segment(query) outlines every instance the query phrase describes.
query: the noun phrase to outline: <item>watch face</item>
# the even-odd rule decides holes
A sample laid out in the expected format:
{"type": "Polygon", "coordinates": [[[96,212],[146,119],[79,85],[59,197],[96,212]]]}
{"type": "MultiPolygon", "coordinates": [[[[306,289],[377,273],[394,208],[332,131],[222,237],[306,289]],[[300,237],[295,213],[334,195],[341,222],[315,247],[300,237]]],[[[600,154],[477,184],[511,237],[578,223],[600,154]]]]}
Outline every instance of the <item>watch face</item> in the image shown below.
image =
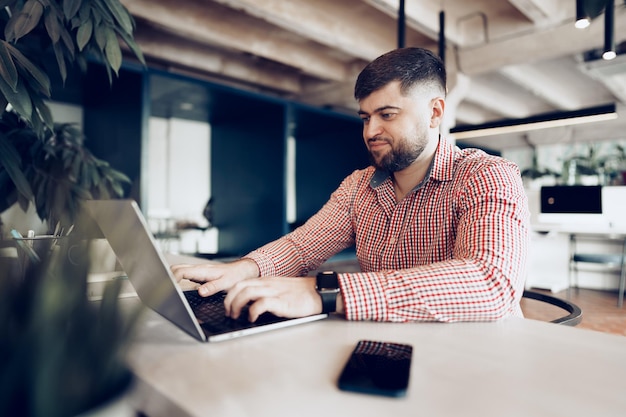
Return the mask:
{"type": "Polygon", "coordinates": [[[331,291],[339,289],[339,284],[338,280],[337,273],[333,272],[325,271],[327,272],[322,272],[317,274],[316,285],[318,291],[327,290],[331,290],[331,291]]]}
{"type": "Polygon", "coordinates": [[[336,311],[336,304],[339,291],[339,285],[337,273],[330,271],[326,271],[317,274],[316,279],[316,289],[322,300],[322,313],[331,313],[336,311]]]}

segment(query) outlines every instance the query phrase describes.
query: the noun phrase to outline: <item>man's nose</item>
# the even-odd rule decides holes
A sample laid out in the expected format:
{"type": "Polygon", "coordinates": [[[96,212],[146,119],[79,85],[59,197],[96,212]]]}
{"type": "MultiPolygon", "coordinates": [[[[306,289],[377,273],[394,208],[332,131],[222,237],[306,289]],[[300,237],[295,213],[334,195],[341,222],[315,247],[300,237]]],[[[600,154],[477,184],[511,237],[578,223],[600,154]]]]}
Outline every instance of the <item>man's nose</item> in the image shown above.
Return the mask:
{"type": "Polygon", "coordinates": [[[373,120],[370,120],[369,123],[365,124],[363,134],[366,139],[370,139],[375,137],[381,134],[382,132],[382,128],[381,124],[373,120]]]}

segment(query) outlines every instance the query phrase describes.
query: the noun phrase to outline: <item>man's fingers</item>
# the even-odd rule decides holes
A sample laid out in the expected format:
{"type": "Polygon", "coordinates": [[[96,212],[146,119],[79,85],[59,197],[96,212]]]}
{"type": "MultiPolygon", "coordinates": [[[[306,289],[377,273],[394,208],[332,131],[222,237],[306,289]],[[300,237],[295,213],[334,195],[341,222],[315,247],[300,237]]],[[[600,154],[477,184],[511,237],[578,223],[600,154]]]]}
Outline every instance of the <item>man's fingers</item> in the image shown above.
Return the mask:
{"type": "Polygon", "coordinates": [[[183,279],[184,279],[185,271],[193,265],[185,264],[175,264],[177,265],[172,265],[170,268],[174,276],[178,282],[183,279]]]}
{"type": "Polygon", "coordinates": [[[204,282],[207,278],[211,276],[211,270],[209,265],[201,264],[181,264],[177,265],[171,266],[171,269],[178,282],[183,279],[187,279],[196,282],[204,282]]]}
{"type": "Polygon", "coordinates": [[[224,279],[218,279],[222,277],[220,270],[208,264],[179,264],[171,266],[172,273],[179,283],[182,279],[186,279],[195,283],[201,284],[198,288],[199,295],[206,297],[227,289],[227,284],[224,279]]]}
{"type": "Polygon", "coordinates": [[[233,318],[238,318],[243,308],[251,302],[255,302],[261,298],[266,297],[274,296],[276,291],[271,287],[263,284],[261,279],[254,279],[239,282],[230,289],[224,301],[226,312],[227,315],[233,318]]]}
{"type": "Polygon", "coordinates": [[[201,296],[209,296],[217,293],[221,291],[229,291],[236,282],[258,276],[258,268],[254,262],[250,260],[241,260],[230,263],[220,263],[180,264],[171,266],[171,270],[176,280],[179,282],[184,279],[199,284],[198,291],[201,296]]]}
{"type": "Polygon", "coordinates": [[[288,317],[287,312],[283,310],[284,303],[277,297],[264,297],[259,299],[249,306],[249,319],[252,323],[257,320],[261,314],[268,312],[280,317],[288,317]]]}
{"type": "Polygon", "coordinates": [[[281,317],[302,317],[321,312],[321,300],[314,288],[315,280],[311,278],[266,277],[259,279],[242,281],[233,286],[229,291],[225,299],[226,314],[234,318],[238,318],[244,306],[249,305],[249,320],[255,320],[266,311],[281,317]]]}
{"type": "Polygon", "coordinates": [[[197,288],[199,295],[205,297],[213,295],[219,292],[228,289],[224,287],[224,280],[216,280],[212,281],[203,282],[201,286],[197,288]]]}
{"type": "Polygon", "coordinates": [[[170,267],[177,281],[185,279],[198,283],[203,283],[209,280],[218,279],[221,273],[215,266],[207,264],[178,264],[170,267]]]}

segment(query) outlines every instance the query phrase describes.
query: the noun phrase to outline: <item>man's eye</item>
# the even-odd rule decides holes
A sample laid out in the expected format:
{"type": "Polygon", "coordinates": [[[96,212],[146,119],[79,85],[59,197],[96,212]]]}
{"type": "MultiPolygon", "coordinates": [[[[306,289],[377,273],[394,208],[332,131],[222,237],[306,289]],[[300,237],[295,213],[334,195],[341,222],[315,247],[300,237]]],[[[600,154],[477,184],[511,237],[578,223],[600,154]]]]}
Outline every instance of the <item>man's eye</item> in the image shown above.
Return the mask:
{"type": "Polygon", "coordinates": [[[361,120],[364,122],[362,123],[366,123],[369,122],[370,118],[371,117],[361,117],[361,120]]]}
{"type": "Polygon", "coordinates": [[[395,115],[395,113],[382,113],[381,116],[383,119],[390,119],[394,117],[395,115]]]}

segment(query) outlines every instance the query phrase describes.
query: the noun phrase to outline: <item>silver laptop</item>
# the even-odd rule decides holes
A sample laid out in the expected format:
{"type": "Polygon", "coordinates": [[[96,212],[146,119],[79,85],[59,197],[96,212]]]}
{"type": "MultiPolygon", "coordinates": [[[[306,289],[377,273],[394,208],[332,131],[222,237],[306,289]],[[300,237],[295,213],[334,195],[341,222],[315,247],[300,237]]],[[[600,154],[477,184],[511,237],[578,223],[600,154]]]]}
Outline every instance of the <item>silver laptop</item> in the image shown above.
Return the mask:
{"type": "Polygon", "coordinates": [[[128,278],[143,303],[198,340],[214,342],[323,319],[328,314],[319,314],[301,318],[291,319],[281,318],[267,313],[260,316],[256,322],[250,323],[247,319],[247,311],[242,312],[240,319],[235,320],[225,316],[223,301],[224,293],[205,298],[199,296],[196,291],[182,291],[173,275],[136,202],[132,200],[87,200],[86,205],[87,211],[111,246],[128,278]]]}

